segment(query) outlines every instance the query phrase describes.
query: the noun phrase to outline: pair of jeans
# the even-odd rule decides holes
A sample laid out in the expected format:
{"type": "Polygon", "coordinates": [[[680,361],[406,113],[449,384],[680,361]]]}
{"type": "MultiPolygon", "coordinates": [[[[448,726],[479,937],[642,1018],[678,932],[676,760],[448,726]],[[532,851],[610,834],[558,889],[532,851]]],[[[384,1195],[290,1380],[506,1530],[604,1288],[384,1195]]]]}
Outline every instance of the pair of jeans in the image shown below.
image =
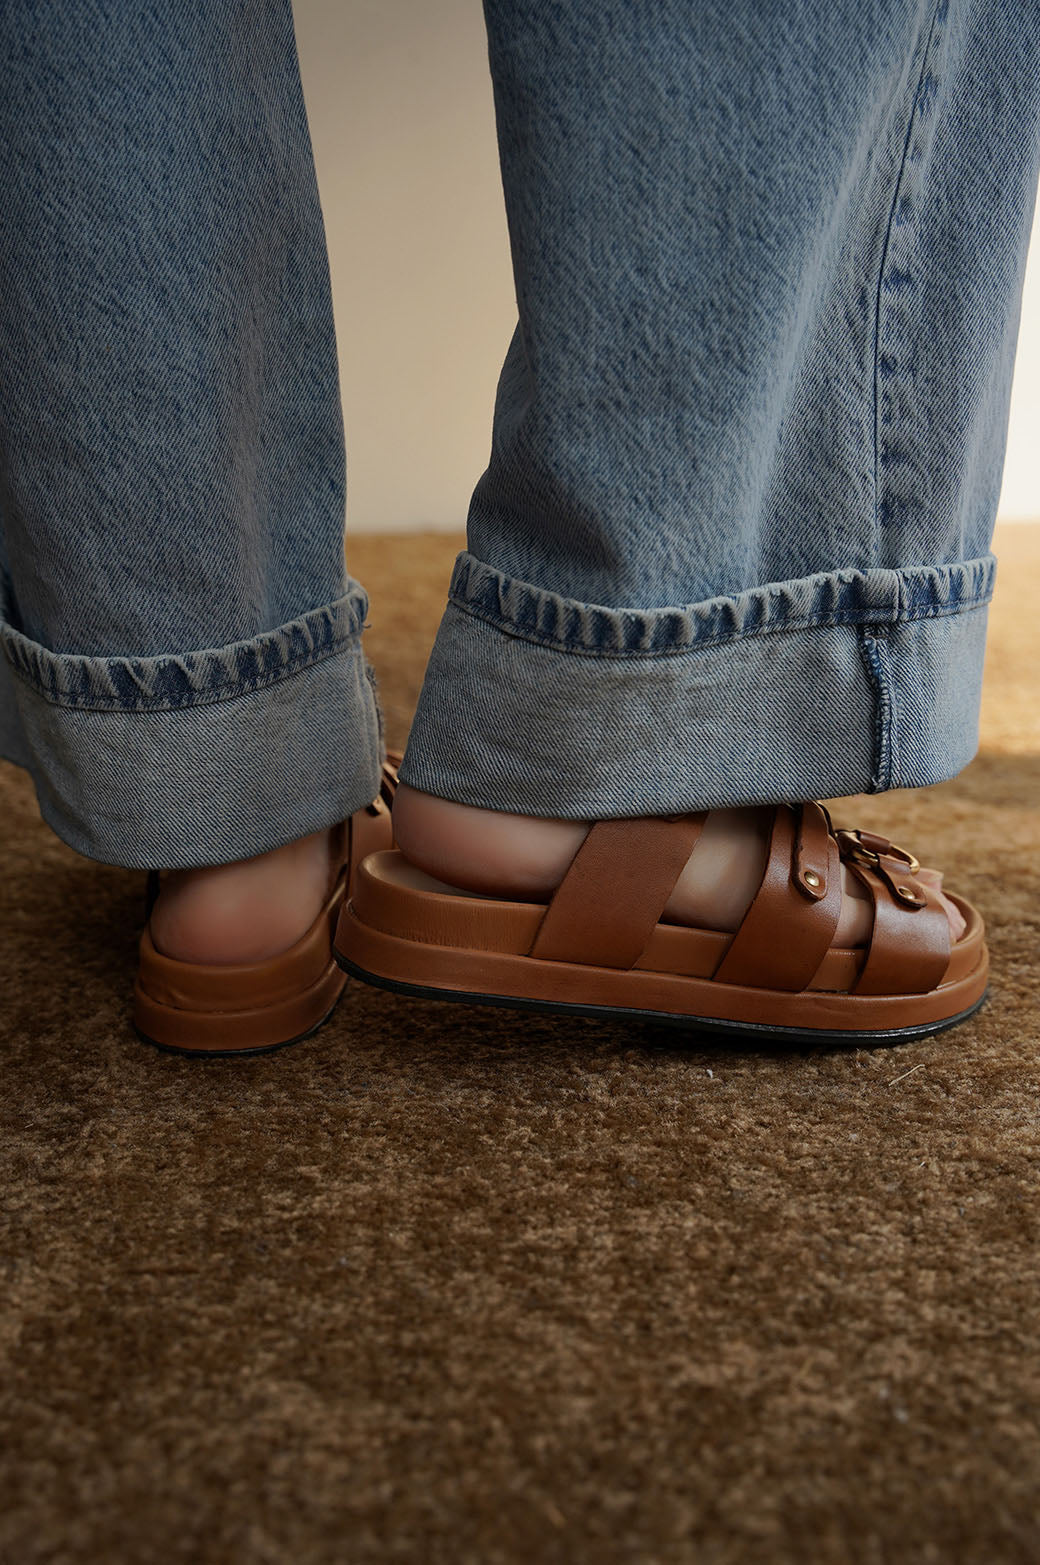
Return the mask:
{"type": "MultiPolygon", "coordinates": [[[[500,379],[489,466],[477,485],[401,774],[414,787],[477,806],[569,818],[639,815],[928,784],[955,774],[974,752],[996,510],[1025,256],[1040,155],[1040,34],[1033,0],[593,0],[487,0],[485,11],[519,320],[500,379]]],[[[251,855],[341,819],[376,792],[382,722],[361,639],[368,600],[343,558],[344,451],[327,255],[288,0],[185,0],[174,6],[8,0],[0,18],[0,750],[32,773],[44,818],[73,848],[102,861],[141,867],[216,863],[251,855]]]]}

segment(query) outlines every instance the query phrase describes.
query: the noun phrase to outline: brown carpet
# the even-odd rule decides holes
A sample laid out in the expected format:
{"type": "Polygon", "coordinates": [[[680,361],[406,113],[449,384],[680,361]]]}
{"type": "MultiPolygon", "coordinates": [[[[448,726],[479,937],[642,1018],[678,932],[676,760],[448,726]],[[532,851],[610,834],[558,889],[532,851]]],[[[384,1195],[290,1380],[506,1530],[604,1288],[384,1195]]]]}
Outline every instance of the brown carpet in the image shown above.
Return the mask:
{"type": "MultiPolygon", "coordinates": [[[[985,1012],[955,1033],[895,1050],[740,1050],[646,1030],[411,1002],[354,986],[327,1029],[294,1050],[249,1062],[186,1062],[141,1047],[126,1021],[144,876],[83,861],[42,828],[25,776],[0,767],[3,870],[3,1430],[0,1561],[305,1565],[347,1562],[689,1562],[698,1565],[1036,1561],[1040,1555],[1040,1360],[1037,1345],[1038,965],[1035,861],[1040,748],[1032,685],[1039,652],[1040,528],[1004,529],[980,758],[952,785],[856,803],[854,817],[918,848],[986,912],[997,978],[985,1012]]],[[[392,740],[403,738],[458,539],[352,540],[351,564],[373,593],[370,653],[379,668],[392,740]]]]}

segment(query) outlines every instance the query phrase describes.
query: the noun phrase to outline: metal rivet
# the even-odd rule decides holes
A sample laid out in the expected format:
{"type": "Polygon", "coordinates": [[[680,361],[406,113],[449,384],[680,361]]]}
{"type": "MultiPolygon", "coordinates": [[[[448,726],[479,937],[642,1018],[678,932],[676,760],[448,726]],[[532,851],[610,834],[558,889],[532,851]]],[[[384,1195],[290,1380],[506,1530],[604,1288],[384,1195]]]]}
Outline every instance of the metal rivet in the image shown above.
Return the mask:
{"type": "Polygon", "coordinates": [[[804,875],[804,879],[807,885],[814,888],[818,888],[821,884],[821,876],[812,870],[807,870],[804,875]]]}
{"type": "Polygon", "coordinates": [[[898,895],[906,899],[914,902],[918,901],[918,894],[911,888],[904,885],[901,885],[896,887],[898,895]]]}

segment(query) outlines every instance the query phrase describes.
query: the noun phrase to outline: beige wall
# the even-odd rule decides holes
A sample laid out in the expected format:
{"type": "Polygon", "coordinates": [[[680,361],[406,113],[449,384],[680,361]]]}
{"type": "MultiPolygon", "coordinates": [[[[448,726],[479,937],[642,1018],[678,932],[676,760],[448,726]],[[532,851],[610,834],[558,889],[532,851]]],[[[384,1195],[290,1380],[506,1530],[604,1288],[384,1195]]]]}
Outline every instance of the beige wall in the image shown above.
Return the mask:
{"type": "Polygon", "coordinates": [[[294,0],[297,38],[330,254],[348,453],[348,528],[361,531],[464,527],[470,493],[487,460],[495,383],[516,316],[499,174],[480,0],[294,0]]]}
{"type": "Polygon", "coordinates": [[[1038,204],[1033,230],[1023,298],[1021,324],[1013,390],[1007,452],[1000,512],[1004,519],[1028,520],[1040,518],[1040,459],[1038,455],[1038,437],[1040,433],[1040,208],[1038,204]]]}
{"type": "MultiPolygon", "coordinates": [[[[294,0],[297,39],[329,244],[348,447],[348,527],[365,531],[463,527],[471,488],[487,461],[495,381],[515,317],[480,0],[294,0]]],[[[1034,451],[1040,422],[1040,233],[1036,235],[1027,285],[1002,507],[1007,516],[1040,516],[1040,467],[1034,451]]]]}

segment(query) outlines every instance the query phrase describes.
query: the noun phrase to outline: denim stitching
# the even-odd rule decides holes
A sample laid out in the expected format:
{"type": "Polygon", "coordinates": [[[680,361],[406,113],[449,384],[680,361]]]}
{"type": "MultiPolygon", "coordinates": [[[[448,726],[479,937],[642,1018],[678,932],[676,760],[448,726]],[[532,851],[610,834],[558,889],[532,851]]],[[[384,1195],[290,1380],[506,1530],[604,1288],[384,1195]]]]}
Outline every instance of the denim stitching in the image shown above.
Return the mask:
{"type": "Polygon", "coordinates": [[[873,771],[867,791],[873,793],[884,792],[891,787],[892,748],[891,735],[893,708],[891,675],[884,626],[864,626],[860,632],[860,653],[874,696],[875,706],[873,771]]]}
{"type": "MultiPolygon", "coordinates": [[[[469,617],[524,643],[555,652],[593,659],[649,660],[691,654],[704,650],[770,635],[780,635],[800,630],[868,626],[878,622],[870,609],[827,616],[806,616],[745,632],[736,632],[723,636],[705,636],[664,649],[620,651],[616,650],[601,651],[557,640],[539,639],[452,596],[450,604],[469,617]]],[[[989,606],[991,594],[947,608],[910,612],[889,623],[900,624],[951,617],[973,612],[989,606]]]]}
{"type": "Polygon", "coordinates": [[[106,701],[94,696],[85,700],[63,698],[42,687],[8,655],[7,660],[15,676],[37,696],[48,704],[70,711],[131,712],[141,715],[193,709],[222,704],[273,686],[344,654],[357,651],[360,643],[360,632],[345,641],[308,661],[298,660],[277,674],[251,681],[222,684],[183,702],[144,701],[134,704],[124,703],[114,697],[106,701]]]}
{"type": "Polygon", "coordinates": [[[385,754],[386,746],[385,716],[380,695],[377,675],[374,667],[366,657],[364,661],[364,672],[370,691],[377,719],[377,738],[380,754],[385,754]]]}
{"type": "Polygon", "coordinates": [[[887,351],[882,355],[882,302],[887,285],[897,292],[915,286],[911,273],[895,265],[893,253],[896,246],[894,231],[908,224],[914,214],[914,202],[907,192],[909,165],[921,162],[920,124],[929,115],[937,93],[938,81],[931,67],[941,36],[941,29],[947,15],[949,0],[936,0],[913,99],[887,223],[875,298],[874,347],[874,518],[872,563],[878,560],[881,527],[889,519],[887,511],[890,502],[882,496],[883,454],[881,432],[881,376],[894,377],[898,367],[895,354],[887,351]]]}
{"type": "MultiPolygon", "coordinates": [[[[715,636],[704,636],[664,649],[622,651],[593,649],[558,640],[539,639],[519,630],[507,621],[500,620],[457,599],[452,599],[453,606],[470,617],[528,644],[571,655],[605,659],[650,659],[680,655],[770,635],[778,635],[805,629],[871,625],[878,623],[870,610],[823,616],[805,616],[746,632],[715,636]]],[[[909,613],[890,623],[897,624],[950,617],[984,608],[991,602],[991,595],[953,607],[909,613]]]]}
{"type": "MultiPolygon", "coordinates": [[[[14,640],[31,640],[0,622],[0,639],[7,662],[15,676],[47,704],[80,711],[172,711],[214,705],[269,687],[331,659],[358,648],[364,625],[344,630],[324,645],[288,655],[275,671],[265,675],[243,675],[192,691],[191,680],[199,675],[182,671],[189,694],[182,700],[144,698],[140,701],[127,701],[93,692],[82,697],[61,688],[61,662],[66,656],[81,665],[96,663],[120,666],[120,675],[140,683],[139,665],[148,663],[173,668],[178,658],[107,659],[55,654],[42,647],[26,652],[14,640]],[[45,686],[33,673],[33,665],[50,673],[50,686],[45,686]]],[[[256,656],[259,649],[276,647],[279,630],[251,642],[241,644],[245,653],[256,656]]],[[[92,677],[90,668],[82,669],[87,681],[92,677]]],[[[187,659],[201,654],[184,654],[187,659]]]]}
{"type": "Polygon", "coordinates": [[[949,563],[865,572],[853,567],[752,587],[733,595],[646,609],[608,606],[569,598],[511,576],[464,552],[457,558],[449,588],[449,598],[461,607],[538,641],[601,651],[655,651],[703,640],[740,636],[811,620],[822,622],[885,622],[944,614],[990,598],[997,567],[992,555],[949,563]],[[605,648],[604,634],[614,639],[605,648]]]}

